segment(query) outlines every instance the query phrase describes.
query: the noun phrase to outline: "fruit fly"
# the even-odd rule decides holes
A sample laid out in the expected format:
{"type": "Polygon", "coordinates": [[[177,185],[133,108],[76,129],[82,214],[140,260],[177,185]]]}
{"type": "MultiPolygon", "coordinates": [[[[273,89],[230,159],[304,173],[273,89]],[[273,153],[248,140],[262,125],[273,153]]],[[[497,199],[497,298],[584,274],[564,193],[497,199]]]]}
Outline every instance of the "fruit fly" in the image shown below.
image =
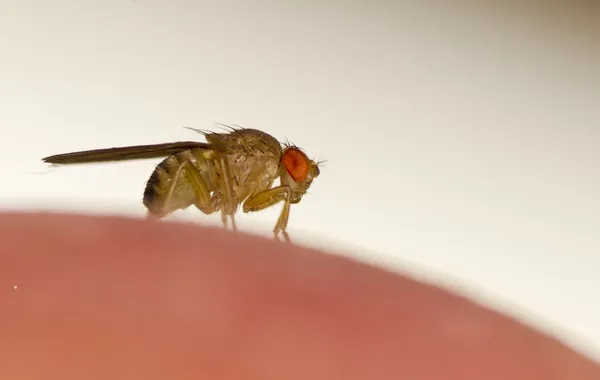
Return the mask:
{"type": "Polygon", "coordinates": [[[240,204],[244,213],[259,211],[281,202],[285,202],[273,231],[277,240],[280,234],[289,242],[287,228],[291,204],[299,203],[316,177],[320,174],[319,163],[311,159],[298,147],[290,143],[283,144],[270,135],[260,130],[230,127],[229,133],[219,133],[187,128],[204,135],[207,143],[190,141],[90,150],[53,155],[42,159],[46,163],[64,165],[167,157],[158,164],[147,182],[143,197],[143,204],[147,209],[149,218],[162,218],[176,211],[185,209],[193,205],[207,215],[220,211],[223,224],[227,228],[227,218],[231,219],[232,228],[236,231],[235,215],[240,204]],[[281,183],[274,187],[274,181],[279,178],[281,183]]]}

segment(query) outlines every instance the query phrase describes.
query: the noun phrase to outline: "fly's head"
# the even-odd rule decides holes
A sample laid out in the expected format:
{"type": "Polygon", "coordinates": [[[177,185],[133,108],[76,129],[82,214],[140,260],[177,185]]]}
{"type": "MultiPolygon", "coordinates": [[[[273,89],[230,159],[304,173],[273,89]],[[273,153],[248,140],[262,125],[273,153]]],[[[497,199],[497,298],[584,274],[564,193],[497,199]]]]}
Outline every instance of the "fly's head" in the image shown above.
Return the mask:
{"type": "Polygon", "coordinates": [[[307,157],[305,153],[295,146],[289,146],[284,149],[281,160],[280,173],[280,177],[281,185],[290,187],[292,191],[291,203],[298,203],[311,185],[313,180],[320,175],[319,164],[307,157]]]}

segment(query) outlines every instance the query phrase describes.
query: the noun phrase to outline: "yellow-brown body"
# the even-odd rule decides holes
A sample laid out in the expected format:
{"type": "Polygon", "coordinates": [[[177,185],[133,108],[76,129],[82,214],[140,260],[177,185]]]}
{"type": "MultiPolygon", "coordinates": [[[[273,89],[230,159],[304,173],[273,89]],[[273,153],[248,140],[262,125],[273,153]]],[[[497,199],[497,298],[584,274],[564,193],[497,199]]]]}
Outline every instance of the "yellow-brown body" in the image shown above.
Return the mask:
{"type": "Polygon", "coordinates": [[[147,182],[142,201],[152,217],[161,218],[177,210],[185,209],[193,205],[207,215],[221,210],[223,223],[227,225],[227,217],[231,218],[233,228],[236,229],[234,216],[239,206],[243,205],[243,212],[258,211],[284,200],[284,206],[274,231],[276,236],[280,232],[289,240],[285,230],[288,220],[290,204],[298,203],[319,173],[318,163],[311,160],[295,146],[283,146],[272,136],[260,130],[239,128],[229,133],[208,133],[197,131],[205,135],[207,143],[185,142],[103,149],[62,154],[44,158],[45,163],[69,164],[149,158],[168,156],[158,164],[147,182]],[[272,187],[278,177],[281,183],[278,187],[272,187]]]}

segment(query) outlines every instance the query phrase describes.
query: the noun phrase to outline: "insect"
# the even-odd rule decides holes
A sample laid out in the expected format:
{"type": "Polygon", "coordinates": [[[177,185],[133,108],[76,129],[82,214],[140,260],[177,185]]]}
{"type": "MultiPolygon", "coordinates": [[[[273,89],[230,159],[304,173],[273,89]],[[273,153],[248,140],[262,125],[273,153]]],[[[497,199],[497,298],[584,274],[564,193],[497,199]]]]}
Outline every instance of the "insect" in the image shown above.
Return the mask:
{"type": "Polygon", "coordinates": [[[143,204],[147,209],[149,218],[162,218],[176,211],[185,209],[193,205],[207,215],[220,211],[223,224],[227,229],[227,218],[231,219],[232,228],[236,231],[235,214],[241,204],[244,213],[259,211],[281,202],[285,202],[273,231],[277,240],[280,234],[290,243],[287,228],[291,204],[299,203],[315,179],[320,174],[319,163],[309,158],[302,150],[293,144],[282,144],[272,136],[260,130],[225,126],[231,129],[226,133],[218,133],[188,128],[203,135],[207,142],[196,142],[190,141],[89,150],[54,155],[41,159],[47,163],[63,165],[144,159],[167,157],[158,164],[147,182],[143,197],[143,204]],[[281,183],[274,187],[274,181],[279,178],[281,183]]]}

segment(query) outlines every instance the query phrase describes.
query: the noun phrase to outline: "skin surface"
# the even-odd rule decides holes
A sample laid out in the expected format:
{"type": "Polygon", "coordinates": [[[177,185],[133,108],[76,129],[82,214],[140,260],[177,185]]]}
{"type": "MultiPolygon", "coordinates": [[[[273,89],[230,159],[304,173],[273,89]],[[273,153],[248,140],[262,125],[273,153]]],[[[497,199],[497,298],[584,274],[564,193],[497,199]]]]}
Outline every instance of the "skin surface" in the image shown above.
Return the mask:
{"type": "Polygon", "coordinates": [[[596,365],[562,345],[508,319],[448,293],[401,276],[332,255],[230,231],[164,222],[90,216],[0,213],[0,379],[34,379],[142,379],[347,380],[357,379],[466,380],[518,380],[599,379],[600,369],[596,365]]]}

